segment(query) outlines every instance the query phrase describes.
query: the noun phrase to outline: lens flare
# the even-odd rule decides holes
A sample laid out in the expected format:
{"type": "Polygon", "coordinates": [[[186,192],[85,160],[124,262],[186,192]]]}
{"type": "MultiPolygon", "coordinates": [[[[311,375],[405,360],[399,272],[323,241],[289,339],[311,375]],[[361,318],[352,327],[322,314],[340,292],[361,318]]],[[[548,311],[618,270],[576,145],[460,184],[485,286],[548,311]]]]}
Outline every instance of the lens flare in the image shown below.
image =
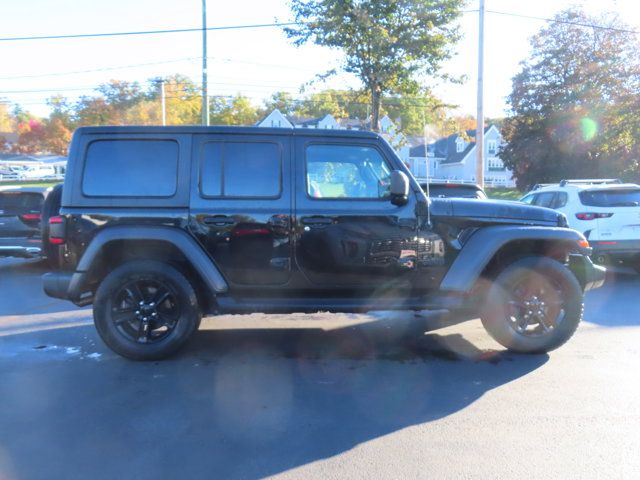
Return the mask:
{"type": "Polygon", "coordinates": [[[598,127],[597,122],[590,118],[586,117],[580,120],[580,124],[583,138],[585,141],[589,141],[593,139],[597,133],[598,127]]]}

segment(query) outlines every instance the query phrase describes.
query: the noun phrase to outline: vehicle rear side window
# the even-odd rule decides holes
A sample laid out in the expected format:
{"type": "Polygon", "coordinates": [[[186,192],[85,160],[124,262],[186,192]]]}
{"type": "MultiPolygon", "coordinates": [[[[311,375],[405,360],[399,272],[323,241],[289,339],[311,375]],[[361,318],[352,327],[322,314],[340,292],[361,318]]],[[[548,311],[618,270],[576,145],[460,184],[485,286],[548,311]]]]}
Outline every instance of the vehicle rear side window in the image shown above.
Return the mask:
{"type": "Polygon", "coordinates": [[[170,197],[176,194],[179,150],[177,141],[170,140],[97,140],[90,143],[87,150],[83,178],[83,193],[88,196],[143,197],[170,197]]]}
{"type": "Polygon", "coordinates": [[[618,189],[596,190],[586,190],[579,193],[580,199],[583,205],[601,207],[622,207],[629,206],[631,207],[640,205],[640,188],[636,189],[618,189]]]}
{"type": "Polygon", "coordinates": [[[201,169],[201,193],[206,196],[220,197],[265,198],[274,198],[279,196],[281,191],[281,157],[279,145],[275,143],[261,142],[209,142],[204,145],[201,169]]]}
{"type": "Polygon", "coordinates": [[[40,212],[44,200],[43,195],[38,193],[22,192],[0,192],[0,212],[7,214],[14,214],[33,213],[40,212]]]}
{"type": "Polygon", "coordinates": [[[533,201],[533,205],[544,207],[551,208],[555,197],[555,192],[546,192],[538,194],[533,201]]]}
{"type": "Polygon", "coordinates": [[[370,199],[387,198],[389,194],[390,174],[391,170],[379,152],[375,148],[360,146],[334,145],[312,145],[307,148],[306,155],[307,191],[310,198],[337,198],[370,199]]]}

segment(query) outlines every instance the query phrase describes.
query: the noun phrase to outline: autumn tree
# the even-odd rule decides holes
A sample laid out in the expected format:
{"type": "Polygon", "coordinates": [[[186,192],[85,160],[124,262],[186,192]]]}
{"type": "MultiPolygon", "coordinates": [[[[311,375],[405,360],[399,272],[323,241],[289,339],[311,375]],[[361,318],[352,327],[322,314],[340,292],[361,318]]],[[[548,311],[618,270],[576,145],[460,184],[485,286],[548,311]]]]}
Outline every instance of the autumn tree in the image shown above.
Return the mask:
{"type": "Polygon", "coordinates": [[[248,97],[239,94],[231,98],[225,98],[219,97],[213,101],[211,110],[211,123],[219,125],[254,125],[258,119],[258,109],[253,105],[248,97]]]}
{"type": "Polygon", "coordinates": [[[521,64],[521,69],[513,79],[512,91],[508,99],[512,114],[504,121],[503,134],[507,143],[500,155],[505,164],[514,171],[518,186],[522,188],[535,183],[557,181],[563,178],[609,177],[626,176],[632,178],[638,174],[638,136],[640,125],[638,97],[640,90],[640,46],[634,34],[615,16],[591,17],[580,10],[571,9],[559,13],[550,25],[541,29],[531,40],[531,54],[521,64]]]}
{"type": "Polygon", "coordinates": [[[34,154],[43,153],[46,136],[45,124],[40,120],[32,118],[26,121],[20,122],[17,126],[18,139],[12,148],[12,153],[27,154],[34,154]]]}
{"type": "Polygon", "coordinates": [[[11,132],[14,130],[15,122],[13,117],[10,111],[9,104],[6,102],[0,101],[0,132],[11,132]]]}
{"type": "MultiPolygon", "coordinates": [[[[285,32],[297,47],[310,41],[325,47],[341,49],[344,53],[343,71],[358,76],[369,94],[371,107],[371,128],[377,131],[382,98],[386,94],[415,94],[419,88],[419,75],[436,75],[443,60],[451,57],[453,44],[459,37],[454,21],[459,17],[464,0],[398,0],[394,1],[376,0],[291,0],[291,7],[297,25],[285,28],[285,32]]],[[[336,72],[325,72],[324,77],[336,72]]]]}
{"type": "Polygon", "coordinates": [[[299,107],[300,102],[294,99],[290,93],[281,91],[272,94],[264,103],[264,107],[260,112],[261,115],[266,115],[276,109],[280,111],[284,115],[293,115],[299,107]]]}

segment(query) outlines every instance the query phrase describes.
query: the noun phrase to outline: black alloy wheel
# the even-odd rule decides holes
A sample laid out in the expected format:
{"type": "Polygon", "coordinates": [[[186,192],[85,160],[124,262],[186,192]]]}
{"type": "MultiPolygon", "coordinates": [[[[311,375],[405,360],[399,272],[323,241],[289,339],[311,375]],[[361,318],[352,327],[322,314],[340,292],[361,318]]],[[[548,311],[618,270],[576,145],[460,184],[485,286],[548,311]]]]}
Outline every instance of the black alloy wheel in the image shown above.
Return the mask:
{"type": "Polygon", "coordinates": [[[159,261],[151,260],[135,260],[123,264],[116,268],[105,277],[97,289],[94,302],[94,322],[100,336],[110,349],[127,358],[135,360],[155,360],[165,358],[183,346],[200,324],[201,314],[195,290],[185,276],[173,266],[159,261]]]}

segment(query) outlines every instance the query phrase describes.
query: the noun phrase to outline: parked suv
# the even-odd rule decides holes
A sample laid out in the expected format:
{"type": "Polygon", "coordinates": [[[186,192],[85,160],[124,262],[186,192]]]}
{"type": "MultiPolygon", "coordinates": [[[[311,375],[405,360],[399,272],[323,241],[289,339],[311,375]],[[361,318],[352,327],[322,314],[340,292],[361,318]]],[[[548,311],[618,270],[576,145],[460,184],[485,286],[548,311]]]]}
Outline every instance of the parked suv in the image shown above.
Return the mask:
{"type": "Polygon", "coordinates": [[[52,266],[58,266],[58,252],[55,246],[50,244],[47,234],[48,230],[47,226],[49,217],[58,213],[60,202],[61,185],[53,187],[24,187],[20,186],[0,187],[0,257],[43,258],[47,258],[52,266]]]}
{"type": "Polygon", "coordinates": [[[590,247],[583,235],[566,227],[566,217],[553,210],[511,203],[458,199],[428,199],[392,149],[380,136],[369,132],[224,127],[89,127],[76,130],[71,145],[60,216],[52,218],[49,236],[63,246],[70,270],[45,274],[43,287],[50,296],[67,299],[78,305],[93,304],[95,325],[101,337],[115,352],[132,359],[158,359],[180,348],[198,327],[202,314],[264,312],[366,311],[380,309],[447,309],[478,314],[489,333],[502,345],[519,352],[543,352],[559,347],[575,332],[582,315],[584,290],[602,285],[605,270],[590,263],[590,247]]]}
{"type": "Polygon", "coordinates": [[[640,271],[640,185],[623,183],[615,179],[584,179],[580,180],[564,180],[557,184],[536,185],[535,189],[520,200],[525,203],[552,208],[564,213],[567,217],[569,226],[583,233],[590,242],[594,250],[593,257],[598,263],[627,263],[640,271]]]}

